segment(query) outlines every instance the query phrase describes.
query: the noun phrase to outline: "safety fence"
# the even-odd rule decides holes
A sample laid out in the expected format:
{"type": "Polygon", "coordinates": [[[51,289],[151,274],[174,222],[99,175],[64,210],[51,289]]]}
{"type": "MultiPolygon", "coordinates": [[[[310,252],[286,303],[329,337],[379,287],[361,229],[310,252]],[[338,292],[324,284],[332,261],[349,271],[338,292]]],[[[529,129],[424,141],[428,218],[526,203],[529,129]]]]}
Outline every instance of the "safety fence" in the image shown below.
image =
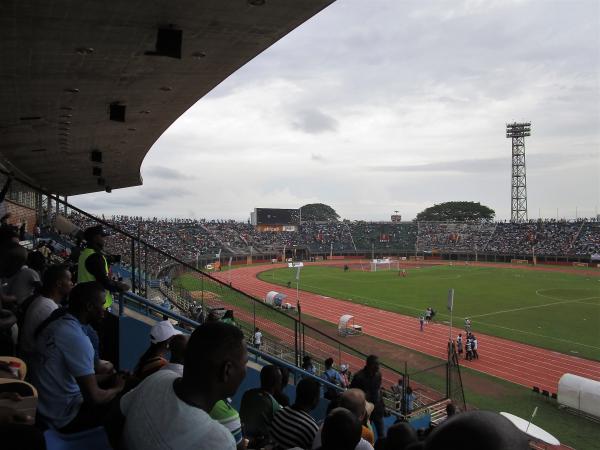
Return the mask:
{"type": "MultiPolygon", "coordinates": [[[[82,231],[91,226],[100,225],[111,233],[105,239],[104,251],[114,270],[112,276],[130,284],[132,294],[145,298],[153,305],[200,323],[216,318],[237,324],[244,332],[250,345],[255,345],[254,336],[257,330],[262,333],[260,349],[300,368],[305,357],[311,357],[316,374],[324,372],[324,360],[331,357],[339,369],[344,364],[356,369],[363,367],[367,355],[305,322],[301,314],[292,307],[288,309],[278,308],[242,291],[228,283],[225,276],[222,281],[199,269],[198,264],[201,245],[210,247],[210,242],[190,242],[189,222],[183,221],[166,226],[164,221],[141,221],[139,226],[121,229],[118,222],[96,217],[66,202],[65,200],[36,189],[24,182],[25,186],[57,207],[47,208],[45,217],[47,232],[56,238],[54,245],[60,240],[66,262],[70,261],[75,270],[82,245],[82,231]],[[161,249],[157,246],[164,242],[161,234],[174,229],[177,235],[176,248],[161,249]],[[177,257],[168,252],[178,253],[177,257]]],[[[405,364],[404,370],[381,363],[384,386],[388,387],[404,378],[414,388],[416,408],[427,407],[448,398],[448,385],[443,368],[432,368],[428,374],[410,374],[405,364]]],[[[400,392],[394,393],[388,388],[385,397],[387,406],[392,410],[397,410],[398,397],[403,398],[409,385],[405,384],[400,392]]]]}

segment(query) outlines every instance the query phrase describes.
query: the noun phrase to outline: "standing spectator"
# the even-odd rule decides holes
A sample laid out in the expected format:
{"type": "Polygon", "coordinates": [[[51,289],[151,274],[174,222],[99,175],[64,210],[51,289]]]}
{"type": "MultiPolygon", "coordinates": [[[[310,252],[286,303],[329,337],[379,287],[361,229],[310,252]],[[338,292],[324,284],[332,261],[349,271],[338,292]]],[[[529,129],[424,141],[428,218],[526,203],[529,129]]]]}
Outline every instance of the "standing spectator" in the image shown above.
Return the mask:
{"type": "Polygon", "coordinates": [[[260,350],[260,348],[262,341],[262,334],[259,329],[260,328],[256,327],[255,330],[253,337],[253,346],[258,350],[260,350]]]}
{"type": "Polygon", "coordinates": [[[467,336],[465,348],[466,353],[466,357],[465,355],[466,360],[471,361],[473,356],[472,353],[472,341],[470,337],[471,336],[467,336]]]}
{"type": "Polygon", "coordinates": [[[478,359],[478,341],[476,337],[477,336],[472,335],[472,351],[473,357],[474,359],[478,359]]]}
{"type": "MultiPolygon", "coordinates": [[[[333,368],[333,358],[330,357],[325,360],[325,370],[322,375],[322,378],[331,383],[341,387],[346,388],[347,387],[338,371],[333,368]]],[[[335,399],[338,395],[338,391],[329,387],[325,388],[324,396],[326,399],[331,400],[335,399]]]]}
{"type": "Polygon", "coordinates": [[[170,351],[170,356],[169,363],[160,369],[162,370],[170,370],[176,373],[180,376],[183,376],[185,354],[189,337],[188,335],[182,334],[177,334],[172,337],[170,341],[169,347],[170,351]]]}
{"type": "Polygon", "coordinates": [[[19,336],[19,353],[26,362],[30,361],[35,349],[35,342],[34,333],[38,326],[52,314],[67,297],[73,286],[71,278],[71,274],[67,266],[59,265],[49,267],[45,272],[43,278],[43,284],[39,296],[32,296],[23,302],[19,311],[21,318],[19,336]]]}
{"type": "Polygon", "coordinates": [[[463,352],[463,342],[462,333],[459,333],[458,337],[457,338],[457,351],[459,356],[461,356],[463,352]]]}
{"type": "Polygon", "coordinates": [[[42,323],[36,332],[36,348],[31,367],[31,378],[39,393],[38,412],[47,425],[64,433],[72,433],[101,425],[108,414],[110,402],[122,391],[125,383],[121,375],[96,376],[94,366],[94,350],[88,337],[82,329],[83,325],[99,322],[104,314],[103,305],[106,296],[102,285],[96,282],[84,282],[73,288],[69,297],[69,308],[55,310],[48,319],[42,323]],[[111,387],[101,388],[100,383],[111,387]]]}
{"type": "Polygon", "coordinates": [[[172,338],[177,335],[182,334],[167,320],[163,320],[154,325],[151,329],[150,336],[151,344],[144,354],[140,358],[133,373],[141,380],[142,380],[168,364],[168,360],[165,357],[169,351],[169,345],[172,338]]]}
{"type": "Polygon", "coordinates": [[[371,420],[375,427],[377,433],[377,437],[381,438],[385,437],[383,419],[385,409],[381,393],[382,376],[380,370],[378,357],[370,354],[367,358],[365,367],[356,373],[350,385],[351,388],[357,388],[363,390],[368,401],[374,404],[374,410],[371,416],[371,420]]]}
{"type": "Polygon", "coordinates": [[[413,411],[414,407],[415,396],[411,387],[407,385],[406,390],[406,391],[402,400],[401,404],[401,408],[404,414],[409,414],[413,411]]]}
{"type": "Polygon", "coordinates": [[[320,396],[320,385],[315,379],[302,379],[298,384],[296,388],[296,399],[294,405],[283,408],[276,413],[273,420],[271,428],[271,437],[277,448],[286,449],[297,447],[304,449],[310,449],[313,441],[318,430],[318,426],[315,420],[308,414],[318,405],[320,396]]]}
{"type": "Polygon", "coordinates": [[[314,375],[316,372],[310,356],[308,355],[303,356],[302,369],[314,375]]]}
{"type": "Polygon", "coordinates": [[[349,370],[349,365],[347,364],[341,364],[340,369],[340,375],[342,378],[345,386],[349,386],[350,384],[350,378],[351,374],[349,370]]]}
{"type": "Polygon", "coordinates": [[[233,396],[246,375],[247,354],[243,333],[236,327],[218,322],[203,324],[193,332],[188,342],[186,351],[183,377],[179,377],[176,373],[166,370],[158,372],[145,380],[135,389],[124,396],[120,402],[120,409],[125,417],[123,436],[124,447],[130,450],[214,450],[218,449],[232,450],[237,447],[231,432],[222,425],[210,418],[209,413],[219,400],[233,396]]]}
{"type": "Polygon", "coordinates": [[[472,323],[470,318],[466,317],[464,321],[464,327],[465,331],[467,334],[471,332],[472,323]]]}
{"type": "Polygon", "coordinates": [[[125,292],[130,288],[127,284],[117,281],[113,281],[109,276],[109,264],[103,252],[106,234],[101,225],[89,227],[85,230],[84,235],[87,245],[85,249],[80,254],[78,262],[78,282],[97,281],[102,284],[106,292],[104,308],[109,308],[113,302],[113,298],[111,292],[125,292]]]}
{"type": "Polygon", "coordinates": [[[246,391],[242,397],[240,409],[240,415],[244,428],[244,435],[250,441],[249,448],[259,448],[265,445],[269,442],[269,428],[273,420],[275,414],[280,408],[280,406],[273,396],[276,391],[281,386],[281,373],[278,367],[274,365],[268,365],[263,367],[260,373],[260,387],[246,391]]]}

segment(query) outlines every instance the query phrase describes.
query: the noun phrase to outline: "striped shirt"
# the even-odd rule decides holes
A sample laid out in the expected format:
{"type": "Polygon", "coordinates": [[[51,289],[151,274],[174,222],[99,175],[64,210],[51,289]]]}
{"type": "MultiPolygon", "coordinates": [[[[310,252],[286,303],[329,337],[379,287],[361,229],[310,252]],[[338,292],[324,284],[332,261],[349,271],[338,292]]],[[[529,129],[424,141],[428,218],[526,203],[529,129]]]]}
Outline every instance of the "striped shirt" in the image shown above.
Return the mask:
{"type": "Polygon", "coordinates": [[[298,447],[304,449],[311,449],[313,440],[319,429],[315,420],[307,413],[303,411],[297,410],[292,407],[285,407],[276,413],[271,426],[271,437],[277,448],[288,449],[294,447],[298,447]]]}
{"type": "Polygon", "coordinates": [[[213,407],[209,414],[212,419],[217,421],[220,423],[231,432],[237,444],[241,442],[243,437],[242,434],[240,419],[238,412],[230,405],[229,401],[223,400],[219,400],[213,407]]]}

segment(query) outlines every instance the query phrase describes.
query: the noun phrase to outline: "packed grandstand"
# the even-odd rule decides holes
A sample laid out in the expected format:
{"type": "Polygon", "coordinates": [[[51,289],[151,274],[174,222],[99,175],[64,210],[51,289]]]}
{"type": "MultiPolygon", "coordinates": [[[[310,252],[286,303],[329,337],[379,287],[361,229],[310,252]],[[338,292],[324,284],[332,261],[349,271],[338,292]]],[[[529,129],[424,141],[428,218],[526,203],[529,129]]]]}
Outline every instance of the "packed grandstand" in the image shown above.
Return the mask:
{"type": "MultiPolygon", "coordinates": [[[[283,249],[302,248],[314,255],[327,255],[331,252],[345,254],[376,251],[391,254],[395,252],[420,252],[435,253],[450,252],[513,255],[535,254],[539,256],[576,256],[588,259],[600,251],[600,222],[584,219],[573,221],[542,220],[525,223],[504,222],[490,223],[467,223],[407,222],[403,223],[352,221],[326,222],[302,222],[297,231],[257,231],[256,227],[248,223],[231,220],[164,219],[123,216],[114,216],[106,219],[111,224],[135,236],[139,234],[142,239],[186,261],[195,261],[198,255],[213,255],[221,253],[229,255],[254,255],[280,253],[283,249]]],[[[125,249],[128,244],[122,236],[117,235],[109,241],[108,249],[116,254],[127,254],[125,249]]],[[[93,222],[78,214],[70,214],[69,219],[82,230],[93,222]]]]}

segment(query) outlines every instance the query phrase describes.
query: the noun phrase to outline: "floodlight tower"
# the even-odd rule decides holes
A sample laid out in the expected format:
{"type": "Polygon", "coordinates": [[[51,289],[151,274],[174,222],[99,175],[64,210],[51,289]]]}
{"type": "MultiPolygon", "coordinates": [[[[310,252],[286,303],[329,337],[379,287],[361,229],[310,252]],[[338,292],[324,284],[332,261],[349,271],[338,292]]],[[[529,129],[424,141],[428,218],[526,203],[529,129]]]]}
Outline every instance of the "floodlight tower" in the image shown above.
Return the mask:
{"type": "Polygon", "coordinates": [[[518,123],[506,124],[506,138],[512,138],[512,171],[511,194],[511,222],[522,222],[528,220],[527,209],[526,169],[525,158],[525,137],[530,136],[531,127],[531,123],[518,123]]]}

